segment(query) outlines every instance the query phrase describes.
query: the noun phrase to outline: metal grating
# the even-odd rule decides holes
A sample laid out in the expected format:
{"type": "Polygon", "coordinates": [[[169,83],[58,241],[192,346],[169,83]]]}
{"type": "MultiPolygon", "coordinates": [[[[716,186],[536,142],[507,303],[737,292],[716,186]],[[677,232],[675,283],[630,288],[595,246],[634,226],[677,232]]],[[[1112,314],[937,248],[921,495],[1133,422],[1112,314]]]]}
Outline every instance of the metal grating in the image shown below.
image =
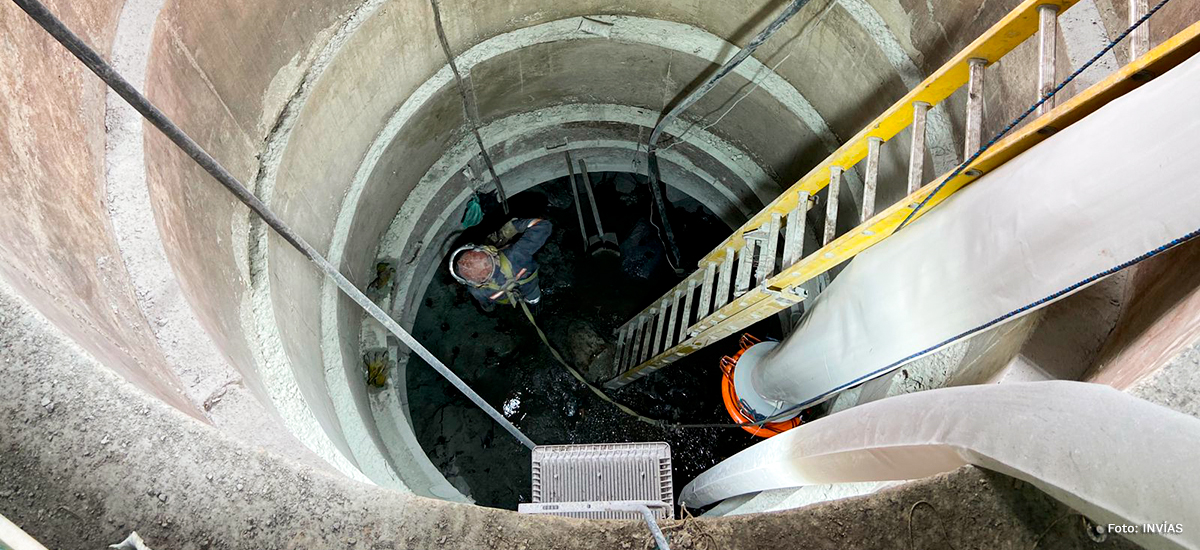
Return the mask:
{"type": "MultiPolygon", "coordinates": [[[[532,503],[619,501],[661,501],[668,505],[654,512],[660,519],[670,519],[674,508],[670,446],[664,442],[650,443],[635,443],[537,446],[532,453],[532,503]]],[[[639,519],[639,513],[624,511],[596,511],[592,512],[563,512],[563,516],[598,519],[639,519]]]]}

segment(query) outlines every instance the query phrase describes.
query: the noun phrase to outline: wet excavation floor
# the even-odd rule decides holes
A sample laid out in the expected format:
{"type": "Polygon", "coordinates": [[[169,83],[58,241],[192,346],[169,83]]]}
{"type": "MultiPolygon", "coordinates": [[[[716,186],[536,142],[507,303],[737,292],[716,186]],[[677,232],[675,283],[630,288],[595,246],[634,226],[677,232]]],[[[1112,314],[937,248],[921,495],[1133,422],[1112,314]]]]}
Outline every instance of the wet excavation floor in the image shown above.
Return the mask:
{"type": "MultiPolygon", "coordinates": [[[[599,399],[557,364],[521,311],[506,305],[484,314],[468,292],[442,271],[431,282],[414,327],[414,335],[537,444],[599,443],[666,441],[672,448],[675,492],[702,471],[759,440],[739,428],[664,430],[641,422],[599,399]]],[[[606,346],[614,345],[613,331],[679,281],[664,258],[662,244],[648,220],[652,201],[647,188],[625,174],[591,174],[606,230],[616,233],[622,245],[623,256],[586,254],[568,184],[563,180],[552,181],[510,198],[512,217],[544,217],[554,222],[554,234],[537,256],[543,297],[537,319],[554,345],[581,370],[606,346]]],[[[417,437],[429,457],[454,485],[481,505],[511,509],[530,500],[530,461],[528,451],[419,359],[413,358],[407,370],[408,400],[417,437]]],[[[649,417],[684,423],[730,423],[721,399],[719,357],[736,352],[736,338],[729,338],[609,395],[649,417]]],[[[692,266],[731,230],[696,202],[685,198],[671,205],[669,215],[683,253],[685,269],[692,266]]],[[[507,219],[496,207],[481,225],[463,235],[462,242],[480,242],[507,219]]],[[[765,336],[777,336],[777,323],[772,319],[755,328],[765,336]]],[[[591,232],[591,215],[584,209],[591,232]]]]}

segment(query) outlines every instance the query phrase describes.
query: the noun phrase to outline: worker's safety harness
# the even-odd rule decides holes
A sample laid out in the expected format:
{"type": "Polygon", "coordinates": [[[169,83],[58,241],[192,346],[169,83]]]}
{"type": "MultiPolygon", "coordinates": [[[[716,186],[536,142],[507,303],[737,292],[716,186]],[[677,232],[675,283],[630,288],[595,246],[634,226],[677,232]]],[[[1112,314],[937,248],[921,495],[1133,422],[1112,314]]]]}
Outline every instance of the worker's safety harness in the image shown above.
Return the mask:
{"type": "Polygon", "coordinates": [[[538,274],[536,270],[527,276],[524,269],[514,274],[511,262],[496,247],[487,245],[466,245],[456,250],[450,255],[449,270],[453,278],[464,285],[497,291],[488,297],[503,304],[510,304],[520,309],[531,324],[556,361],[562,366],[579,382],[600,398],[641,422],[664,429],[759,426],[774,420],[770,418],[755,422],[731,424],[720,423],[712,424],[681,424],[648,417],[614,399],[589,381],[561,355],[538,324],[530,308],[520,296],[518,288],[522,285],[535,280],[538,274]],[[455,269],[455,263],[459,255],[468,251],[478,251],[487,254],[493,261],[493,274],[497,264],[505,281],[502,285],[492,281],[483,284],[470,281],[460,276],[455,269]]]}
{"type": "Polygon", "coordinates": [[[450,257],[450,273],[459,282],[473,287],[496,291],[488,297],[499,304],[509,304],[515,307],[517,303],[521,302],[520,287],[537,279],[539,271],[535,270],[530,274],[525,267],[514,274],[510,260],[495,247],[486,245],[469,245],[458,248],[450,257]],[[477,283],[461,277],[455,270],[455,260],[462,252],[475,251],[482,252],[492,259],[493,265],[498,265],[502,276],[504,280],[503,284],[490,280],[484,283],[477,283]]]}

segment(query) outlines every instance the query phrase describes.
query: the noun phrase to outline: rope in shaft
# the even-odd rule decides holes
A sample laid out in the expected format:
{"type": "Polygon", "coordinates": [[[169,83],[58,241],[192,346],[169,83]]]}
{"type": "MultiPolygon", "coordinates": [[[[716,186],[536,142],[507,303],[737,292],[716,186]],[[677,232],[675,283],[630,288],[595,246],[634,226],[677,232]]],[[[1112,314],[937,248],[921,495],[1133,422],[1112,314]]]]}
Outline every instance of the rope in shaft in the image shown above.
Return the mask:
{"type": "Polygon", "coordinates": [[[61,44],[186,154],[285,240],[335,282],[338,288],[387,329],[512,435],[528,448],[533,449],[535,444],[456,375],[339,272],[335,266],[288,226],[234,176],[154,105],[57,18],[38,0],[12,0],[16,5],[25,12],[50,35],[61,44]]]}
{"type": "Polygon", "coordinates": [[[776,421],[787,414],[775,415],[761,421],[745,423],[725,423],[685,424],[673,423],[645,416],[631,408],[615,400],[599,388],[587,381],[579,371],[569,364],[549,341],[547,336],[538,324],[526,303],[517,296],[510,293],[509,297],[510,301],[516,301],[535,330],[556,361],[562,366],[578,381],[603,400],[611,404],[621,411],[644,423],[657,427],[667,429],[735,428],[755,427],[776,421]]]}
{"type": "Polygon", "coordinates": [[[509,300],[516,301],[555,360],[562,366],[579,382],[584,385],[596,395],[625,413],[640,421],[656,427],[662,427],[666,422],[645,416],[608,396],[604,391],[598,388],[586,380],[581,373],[569,364],[549,341],[547,336],[537,323],[526,302],[519,297],[510,293],[509,300]]]}
{"type": "Polygon", "coordinates": [[[906,216],[893,233],[897,232],[908,224],[921,209],[949,183],[985,152],[1060,91],[1082,73],[1115,47],[1126,37],[1158,11],[1170,0],[1162,0],[1075,71],[1031,106],[1027,110],[1012,121],[989,141],[962,163],[948,176],[906,216]]]}
{"type": "Polygon", "coordinates": [[[671,229],[661,191],[658,186],[660,177],[657,155],[657,143],[666,126],[715,87],[724,78],[735,70],[738,66],[790,20],[810,0],[793,0],[783,12],[772,21],[742,49],[719,68],[717,72],[690,93],[661,118],[652,131],[647,148],[647,163],[648,181],[655,204],[659,211],[668,247],[668,255],[674,257],[673,267],[680,264],[682,258],[671,229]]]}
{"type": "Polygon", "coordinates": [[[485,164],[495,184],[498,196],[505,214],[510,214],[505,191],[496,172],[492,161],[479,131],[480,123],[477,109],[469,99],[466,87],[445,33],[439,5],[437,0],[430,0],[433,13],[436,32],[442,49],[456,81],[456,87],[460,95],[465,117],[479,149],[485,164]]]}

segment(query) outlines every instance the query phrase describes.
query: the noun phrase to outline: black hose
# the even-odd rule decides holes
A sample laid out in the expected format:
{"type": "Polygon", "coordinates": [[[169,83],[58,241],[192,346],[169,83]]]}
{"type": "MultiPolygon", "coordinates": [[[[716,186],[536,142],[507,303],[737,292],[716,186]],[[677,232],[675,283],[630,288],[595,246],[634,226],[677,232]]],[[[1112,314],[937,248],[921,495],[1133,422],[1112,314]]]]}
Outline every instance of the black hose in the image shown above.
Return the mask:
{"type": "Polygon", "coordinates": [[[652,131],[647,148],[649,185],[662,222],[670,255],[673,256],[672,266],[679,266],[681,259],[680,251],[675,241],[668,218],[663,197],[659,187],[660,175],[657,156],[657,143],[666,126],[710,91],[725,77],[732,72],[759,47],[781,28],[802,8],[807,4],[810,0],[793,0],[789,6],[770,23],[744,48],[718,69],[716,73],[689,94],[662,117],[652,131]]]}
{"type": "Polygon", "coordinates": [[[445,33],[437,0],[430,0],[433,13],[436,32],[444,54],[451,69],[456,82],[456,87],[460,95],[465,117],[479,149],[485,164],[495,184],[498,198],[502,206],[505,215],[509,215],[509,209],[506,194],[479,131],[480,123],[478,115],[470,100],[462,77],[445,33]]]}

